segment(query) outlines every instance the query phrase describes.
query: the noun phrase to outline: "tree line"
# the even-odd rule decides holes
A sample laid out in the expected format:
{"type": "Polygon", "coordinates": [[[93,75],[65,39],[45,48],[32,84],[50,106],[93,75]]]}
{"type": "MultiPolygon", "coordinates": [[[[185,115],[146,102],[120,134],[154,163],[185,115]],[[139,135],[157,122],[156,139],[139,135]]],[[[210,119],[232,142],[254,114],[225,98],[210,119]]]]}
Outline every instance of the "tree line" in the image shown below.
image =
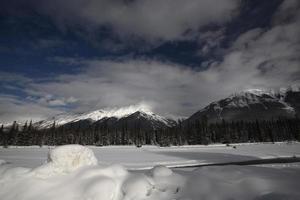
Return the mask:
{"type": "Polygon", "coordinates": [[[105,123],[101,124],[93,124],[83,125],[79,123],[70,125],[58,126],[54,122],[51,128],[43,129],[38,129],[30,122],[20,126],[15,122],[9,129],[5,129],[2,124],[0,130],[0,146],[18,145],[22,146],[33,145],[52,145],[75,144],[104,146],[107,145],[132,145],[141,146],[146,144],[163,146],[178,145],[190,145],[201,144],[224,143],[259,142],[272,142],[292,140],[300,140],[300,118],[288,119],[279,119],[267,121],[235,121],[229,122],[224,120],[214,123],[208,123],[206,116],[201,119],[193,122],[179,121],[177,125],[173,127],[148,130],[142,129],[138,122],[133,126],[129,126],[125,123],[118,127],[111,126],[105,123]]]}

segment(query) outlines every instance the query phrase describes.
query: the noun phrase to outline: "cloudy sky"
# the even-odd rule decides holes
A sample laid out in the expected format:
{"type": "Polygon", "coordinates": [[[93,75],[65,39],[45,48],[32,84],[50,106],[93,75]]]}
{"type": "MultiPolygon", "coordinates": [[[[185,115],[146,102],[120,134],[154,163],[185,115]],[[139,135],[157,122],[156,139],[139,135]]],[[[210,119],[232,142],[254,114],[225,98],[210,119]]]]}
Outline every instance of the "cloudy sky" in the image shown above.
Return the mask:
{"type": "Polygon", "coordinates": [[[209,103],[239,91],[252,88],[278,88],[300,84],[300,0],[144,0],[12,0],[0,2],[0,122],[4,123],[19,120],[29,119],[38,120],[63,112],[82,112],[111,107],[119,107],[143,103],[151,106],[154,112],[168,116],[189,116],[209,103]]]}

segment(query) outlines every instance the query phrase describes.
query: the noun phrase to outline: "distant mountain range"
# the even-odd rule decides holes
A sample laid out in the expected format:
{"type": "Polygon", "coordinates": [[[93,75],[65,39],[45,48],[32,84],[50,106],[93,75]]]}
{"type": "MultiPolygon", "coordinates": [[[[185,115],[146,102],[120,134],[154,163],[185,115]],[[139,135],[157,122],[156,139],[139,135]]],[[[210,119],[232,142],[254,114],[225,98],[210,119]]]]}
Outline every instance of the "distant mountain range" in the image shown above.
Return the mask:
{"type": "Polygon", "coordinates": [[[128,128],[134,128],[134,126],[139,126],[140,129],[154,130],[159,128],[163,128],[170,127],[176,125],[176,121],[172,119],[168,118],[155,114],[147,107],[142,105],[132,106],[115,109],[105,110],[98,110],[90,112],[79,114],[67,114],[59,115],[49,119],[40,121],[34,124],[37,128],[51,128],[55,122],[55,126],[88,126],[92,124],[100,126],[117,127],[122,127],[125,123],[128,128]]]}
{"type": "Polygon", "coordinates": [[[276,119],[281,117],[286,118],[293,118],[300,113],[300,90],[283,90],[279,92],[264,90],[253,89],[234,94],[228,97],[211,103],[207,106],[194,114],[185,121],[189,122],[193,122],[202,118],[205,117],[207,118],[208,122],[215,122],[223,120],[230,121],[245,120],[243,121],[266,120],[276,119]]]}
{"type": "MultiPolygon", "coordinates": [[[[233,121],[242,120],[247,121],[276,119],[280,117],[287,118],[293,118],[300,114],[300,90],[283,90],[276,92],[269,90],[264,90],[252,89],[233,94],[226,98],[213,102],[204,108],[198,111],[184,121],[184,123],[192,123],[205,117],[210,122],[216,122],[224,120],[229,121],[233,121]]],[[[104,110],[99,110],[78,114],[63,114],[55,116],[51,118],[34,123],[34,126],[40,129],[53,127],[54,122],[56,127],[59,126],[80,126],[82,127],[91,125],[106,126],[110,128],[116,128],[124,127],[125,123],[127,128],[139,128],[145,130],[153,130],[175,126],[177,124],[176,120],[168,118],[155,114],[147,106],[141,105],[136,106],[131,106],[120,108],[104,110]]]]}

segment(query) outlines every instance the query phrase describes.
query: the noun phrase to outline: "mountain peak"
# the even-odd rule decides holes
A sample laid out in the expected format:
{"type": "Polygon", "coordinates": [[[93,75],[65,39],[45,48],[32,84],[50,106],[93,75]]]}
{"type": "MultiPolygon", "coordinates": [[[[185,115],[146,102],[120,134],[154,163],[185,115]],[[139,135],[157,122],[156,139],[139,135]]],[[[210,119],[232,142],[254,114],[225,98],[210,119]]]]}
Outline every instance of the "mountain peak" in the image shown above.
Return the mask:
{"type": "MultiPolygon", "coordinates": [[[[107,117],[114,117],[119,118],[127,116],[136,112],[139,112],[144,113],[150,115],[154,114],[153,113],[150,106],[146,104],[139,104],[135,105],[132,105],[124,107],[116,108],[110,108],[102,110],[99,110],[102,112],[100,113],[104,115],[107,117]]],[[[95,111],[92,113],[96,112],[98,111],[95,111]]]]}
{"type": "Polygon", "coordinates": [[[273,89],[259,88],[252,88],[244,90],[238,93],[239,94],[241,95],[246,94],[252,94],[258,96],[266,95],[273,96],[283,96],[288,92],[299,92],[300,90],[300,86],[296,85],[291,85],[293,86],[285,87],[281,87],[277,89],[273,89]]]}
{"type": "Polygon", "coordinates": [[[255,88],[250,89],[244,90],[244,92],[249,93],[256,94],[254,95],[259,95],[272,93],[275,91],[271,90],[261,89],[255,88]]]}
{"type": "Polygon", "coordinates": [[[83,120],[87,120],[98,121],[102,119],[109,118],[115,118],[120,119],[131,115],[136,113],[137,114],[147,118],[152,119],[159,120],[165,123],[167,123],[167,119],[161,116],[157,115],[153,113],[150,106],[146,104],[142,103],[140,103],[140,104],[127,106],[125,107],[107,108],[79,114],[63,114],[55,116],[47,120],[44,120],[36,123],[38,127],[43,128],[45,128],[50,127],[55,121],[55,124],[59,126],[65,124],[72,122],[75,122],[83,120]]]}
{"type": "Polygon", "coordinates": [[[273,96],[279,92],[275,92],[275,90],[270,89],[254,88],[250,88],[252,89],[247,89],[233,94],[228,97],[231,98],[229,97],[245,96],[252,96],[250,95],[260,96],[264,95],[273,96]]]}
{"type": "Polygon", "coordinates": [[[238,93],[233,94],[228,97],[212,103],[192,115],[188,120],[193,121],[199,119],[204,116],[207,116],[210,122],[214,122],[219,121],[223,119],[231,121],[240,120],[252,121],[257,120],[270,120],[278,118],[293,118],[299,111],[299,103],[300,94],[293,89],[288,88],[286,89],[281,88],[280,90],[252,89],[245,90],[238,93]]]}

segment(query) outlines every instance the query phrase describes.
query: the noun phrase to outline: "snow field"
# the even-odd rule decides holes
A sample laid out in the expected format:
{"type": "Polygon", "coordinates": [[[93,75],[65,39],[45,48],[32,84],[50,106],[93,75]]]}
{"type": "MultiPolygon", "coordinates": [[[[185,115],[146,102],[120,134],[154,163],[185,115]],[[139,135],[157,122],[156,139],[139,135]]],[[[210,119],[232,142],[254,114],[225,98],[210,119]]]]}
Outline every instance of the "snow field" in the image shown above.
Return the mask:
{"type": "Polygon", "coordinates": [[[280,169],[282,170],[271,168],[247,166],[225,166],[219,167],[213,166],[215,167],[203,167],[188,173],[188,180],[185,186],[184,193],[181,195],[191,200],[229,200],[227,199],[237,200],[299,200],[300,198],[299,186],[298,181],[300,177],[300,172],[299,168],[295,169],[280,169]]]}
{"type": "MultiPolygon", "coordinates": [[[[233,144],[229,146],[222,144],[203,146],[205,145],[185,146],[178,146],[163,148],[155,146],[144,146],[140,148],[136,148],[135,146],[108,146],[102,147],[88,146],[94,152],[99,164],[103,165],[120,164],[130,170],[145,169],[150,169],[157,165],[163,165],[168,167],[189,166],[218,163],[235,162],[268,158],[296,157],[300,157],[300,143],[289,143],[284,142],[272,144],[270,143],[263,144],[259,143],[239,144],[233,144]],[[231,147],[236,145],[236,148],[231,147]]],[[[48,153],[53,147],[48,147],[46,146],[41,148],[34,146],[32,147],[18,147],[0,148],[0,160],[4,160],[9,163],[17,167],[24,167],[35,168],[45,163],[48,153]]]]}
{"type": "MultiPolygon", "coordinates": [[[[246,166],[233,166],[235,165],[194,168],[195,170],[187,170],[182,169],[172,170],[162,165],[155,166],[149,170],[137,171],[129,171],[121,165],[115,164],[102,164],[101,159],[106,154],[103,150],[103,156],[101,156],[99,147],[97,158],[94,154],[92,149],[78,145],[67,145],[57,147],[49,151],[47,162],[40,166],[31,168],[17,167],[8,163],[4,160],[0,160],[0,199],[3,200],[176,200],[254,200],[296,200],[300,199],[300,192],[298,182],[300,179],[300,167],[292,168],[287,167],[281,168],[246,166]]],[[[199,153],[199,148],[208,149],[203,147],[187,147],[177,148],[163,148],[157,154],[182,153],[179,157],[193,153],[192,149],[199,153]]],[[[132,152],[139,152],[141,148],[134,150],[128,147],[119,148],[115,147],[111,148],[103,148],[111,151],[113,149],[120,152],[127,148],[132,152]]],[[[150,155],[153,157],[160,148],[146,147],[142,152],[152,150],[150,155]]],[[[289,154],[294,153],[293,148],[299,144],[294,144],[290,146],[282,145],[289,154]]],[[[281,156],[279,149],[280,145],[274,145],[272,147],[276,147],[273,155],[281,156]]],[[[267,153],[267,149],[271,147],[267,146],[256,145],[255,150],[264,149],[267,153]]],[[[225,148],[221,146],[210,147],[215,150],[225,148]]],[[[207,151],[205,155],[200,152],[200,156],[211,156],[207,151]]],[[[173,154],[162,158],[176,158],[173,154]]],[[[247,144],[248,153],[253,146],[247,144]]],[[[140,161],[145,162],[146,157],[140,161]]],[[[218,154],[215,159],[221,157],[218,154]]],[[[127,154],[128,159],[132,156],[127,154]]],[[[33,149],[40,150],[38,147],[33,149]]],[[[236,156],[241,159],[238,155],[231,155],[236,156]]]]}

